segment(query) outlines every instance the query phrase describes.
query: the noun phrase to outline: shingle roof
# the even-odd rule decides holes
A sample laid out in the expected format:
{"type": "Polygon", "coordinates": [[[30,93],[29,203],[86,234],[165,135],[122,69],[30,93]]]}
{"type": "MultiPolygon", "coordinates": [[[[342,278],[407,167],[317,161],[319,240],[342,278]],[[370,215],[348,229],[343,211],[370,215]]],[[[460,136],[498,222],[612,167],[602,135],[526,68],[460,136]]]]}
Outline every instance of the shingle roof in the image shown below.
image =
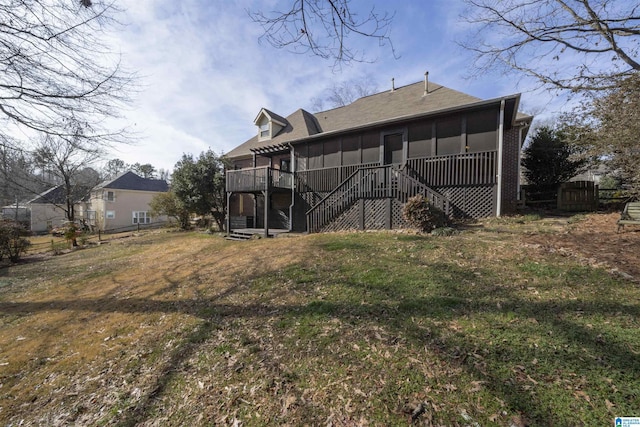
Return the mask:
{"type": "Polygon", "coordinates": [[[310,113],[301,108],[287,117],[282,119],[286,126],[274,137],[268,140],[264,140],[260,141],[257,135],[253,137],[241,145],[230,151],[226,156],[230,158],[242,156],[251,154],[251,149],[257,149],[269,146],[273,146],[285,143],[313,135],[319,133],[319,128],[315,117],[310,113]]]}
{"type": "Polygon", "coordinates": [[[258,115],[254,121],[255,122],[257,121],[261,114],[262,113],[264,113],[270,117],[271,119],[281,123],[286,124],[286,119],[279,115],[265,108],[262,108],[260,113],[258,115]]]}
{"type": "MultiPolygon", "coordinates": [[[[433,82],[429,82],[429,91],[426,96],[423,81],[361,98],[348,105],[333,109],[313,114],[301,109],[284,119],[287,126],[274,137],[269,140],[259,140],[257,135],[230,151],[226,156],[231,158],[251,155],[252,151],[271,146],[281,145],[321,133],[339,132],[402,118],[430,114],[483,103],[482,99],[448,88],[433,82]]],[[[517,119],[523,119],[530,117],[519,113],[517,119]]]]}
{"type": "Polygon", "coordinates": [[[140,177],[132,171],[128,171],[121,174],[115,178],[104,182],[96,187],[96,189],[106,188],[109,189],[118,189],[143,191],[164,192],[168,191],[168,183],[164,180],[152,179],[140,177]]]}
{"type": "MultiPolygon", "coordinates": [[[[27,202],[27,204],[41,204],[66,205],[66,192],[64,185],[60,184],[45,191],[34,198],[27,202]]],[[[76,202],[88,200],[91,187],[78,184],[71,187],[71,199],[76,202]]]]}
{"type": "Polygon", "coordinates": [[[62,204],[66,203],[66,194],[63,185],[58,185],[47,190],[27,202],[27,204],[62,204]]]}

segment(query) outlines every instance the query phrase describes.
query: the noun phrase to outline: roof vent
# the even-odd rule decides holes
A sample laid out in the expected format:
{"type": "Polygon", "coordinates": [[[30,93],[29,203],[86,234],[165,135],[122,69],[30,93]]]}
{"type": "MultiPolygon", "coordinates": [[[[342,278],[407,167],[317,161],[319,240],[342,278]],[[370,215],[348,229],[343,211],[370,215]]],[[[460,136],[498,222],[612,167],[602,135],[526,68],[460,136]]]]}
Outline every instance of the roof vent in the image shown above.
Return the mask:
{"type": "Polygon", "coordinates": [[[424,91],[424,95],[422,96],[426,96],[429,92],[429,83],[428,79],[429,73],[427,70],[424,75],[425,76],[424,83],[425,84],[424,91]]]}
{"type": "Polygon", "coordinates": [[[391,91],[392,93],[395,89],[394,77],[393,79],[392,77],[391,82],[391,91]]]}

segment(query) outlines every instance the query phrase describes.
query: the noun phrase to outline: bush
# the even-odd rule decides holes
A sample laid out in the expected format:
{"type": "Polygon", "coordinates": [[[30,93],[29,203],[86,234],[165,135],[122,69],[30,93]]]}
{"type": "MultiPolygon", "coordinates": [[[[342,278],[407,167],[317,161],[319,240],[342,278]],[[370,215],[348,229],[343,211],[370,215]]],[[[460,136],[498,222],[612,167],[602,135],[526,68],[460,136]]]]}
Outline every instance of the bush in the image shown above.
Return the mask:
{"type": "Polygon", "coordinates": [[[0,221],[0,260],[4,259],[5,255],[12,262],[18,262],[21,256],[31,244],[26,238],[29,234],[25,227],[14,221],[2,220],[4,221],[0,221]]]}
{"type": "Polygon", "coordinates": [[[448,224],[448,219],[444,212],[430,203],[426,197],[420,195],[416,195],[408,200],[403,209],[403,216],[410,225],[417,228],[423,232],[430,232],[437,228],[446,227],[448,224]]]}

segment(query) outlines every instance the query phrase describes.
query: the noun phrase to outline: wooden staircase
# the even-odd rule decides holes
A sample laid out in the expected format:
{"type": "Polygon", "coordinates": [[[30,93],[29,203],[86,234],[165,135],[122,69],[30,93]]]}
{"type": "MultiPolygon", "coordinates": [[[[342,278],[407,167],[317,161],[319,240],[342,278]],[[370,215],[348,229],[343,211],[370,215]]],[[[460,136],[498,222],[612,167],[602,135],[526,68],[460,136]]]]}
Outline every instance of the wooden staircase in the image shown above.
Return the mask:
{"type": "Polygon", "coordinates": [[[306,212],[307,220],[307,229],[310,233],[322,231],[325,227],[354,205],[358,200],[367,199],[395,199],[404,205],[410,197],[421,194],[428,198],[430,202],[450,216],[449,200],[445,197],[422,183],[408,167],[401,168],[395,165],[384,165],[358,168],[337,187],[306,212]]]}

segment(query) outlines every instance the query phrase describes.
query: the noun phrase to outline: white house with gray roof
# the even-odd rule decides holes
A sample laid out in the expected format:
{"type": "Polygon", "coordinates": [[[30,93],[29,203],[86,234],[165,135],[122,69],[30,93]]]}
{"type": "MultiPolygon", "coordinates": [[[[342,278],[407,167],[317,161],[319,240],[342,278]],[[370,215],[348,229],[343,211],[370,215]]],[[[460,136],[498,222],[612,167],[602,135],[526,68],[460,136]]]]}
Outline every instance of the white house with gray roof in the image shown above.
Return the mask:
{"type": "Polygon", "coordinates": [[[151,218],[149,204],[154,196],[159,193],[169,191],[169,186],[165,180],[143,178],[131,171],[127,171],[110,180],[103,182],[91,191],[89,200],[80,215],[91,226],[101,230],[110,230],[134,228],[140,225],[146,225],[158,222],[164,222],[169,219],[165,216],[151,218]]]}
{"type": "Polygon", "coordinates": [[[405,227],[401,212],[406,199],[416,194],[424,194],[452,216],[474,218],[500,215],[515,207],[519,192],[519,167],[521,147],[533,117],[518,112],[520,94],[483,100],[429,81],[423,81],[360,98],[349,105],[313,114],[300,109],[285,117],[262,108],[255,119],[256,135],[226,154],[234,169],[227,171],[227,184],[229,228],[255,227],[264,228],[266,235],[272,227],[312,232],[345,229],[379,229],[405,227]]]}

